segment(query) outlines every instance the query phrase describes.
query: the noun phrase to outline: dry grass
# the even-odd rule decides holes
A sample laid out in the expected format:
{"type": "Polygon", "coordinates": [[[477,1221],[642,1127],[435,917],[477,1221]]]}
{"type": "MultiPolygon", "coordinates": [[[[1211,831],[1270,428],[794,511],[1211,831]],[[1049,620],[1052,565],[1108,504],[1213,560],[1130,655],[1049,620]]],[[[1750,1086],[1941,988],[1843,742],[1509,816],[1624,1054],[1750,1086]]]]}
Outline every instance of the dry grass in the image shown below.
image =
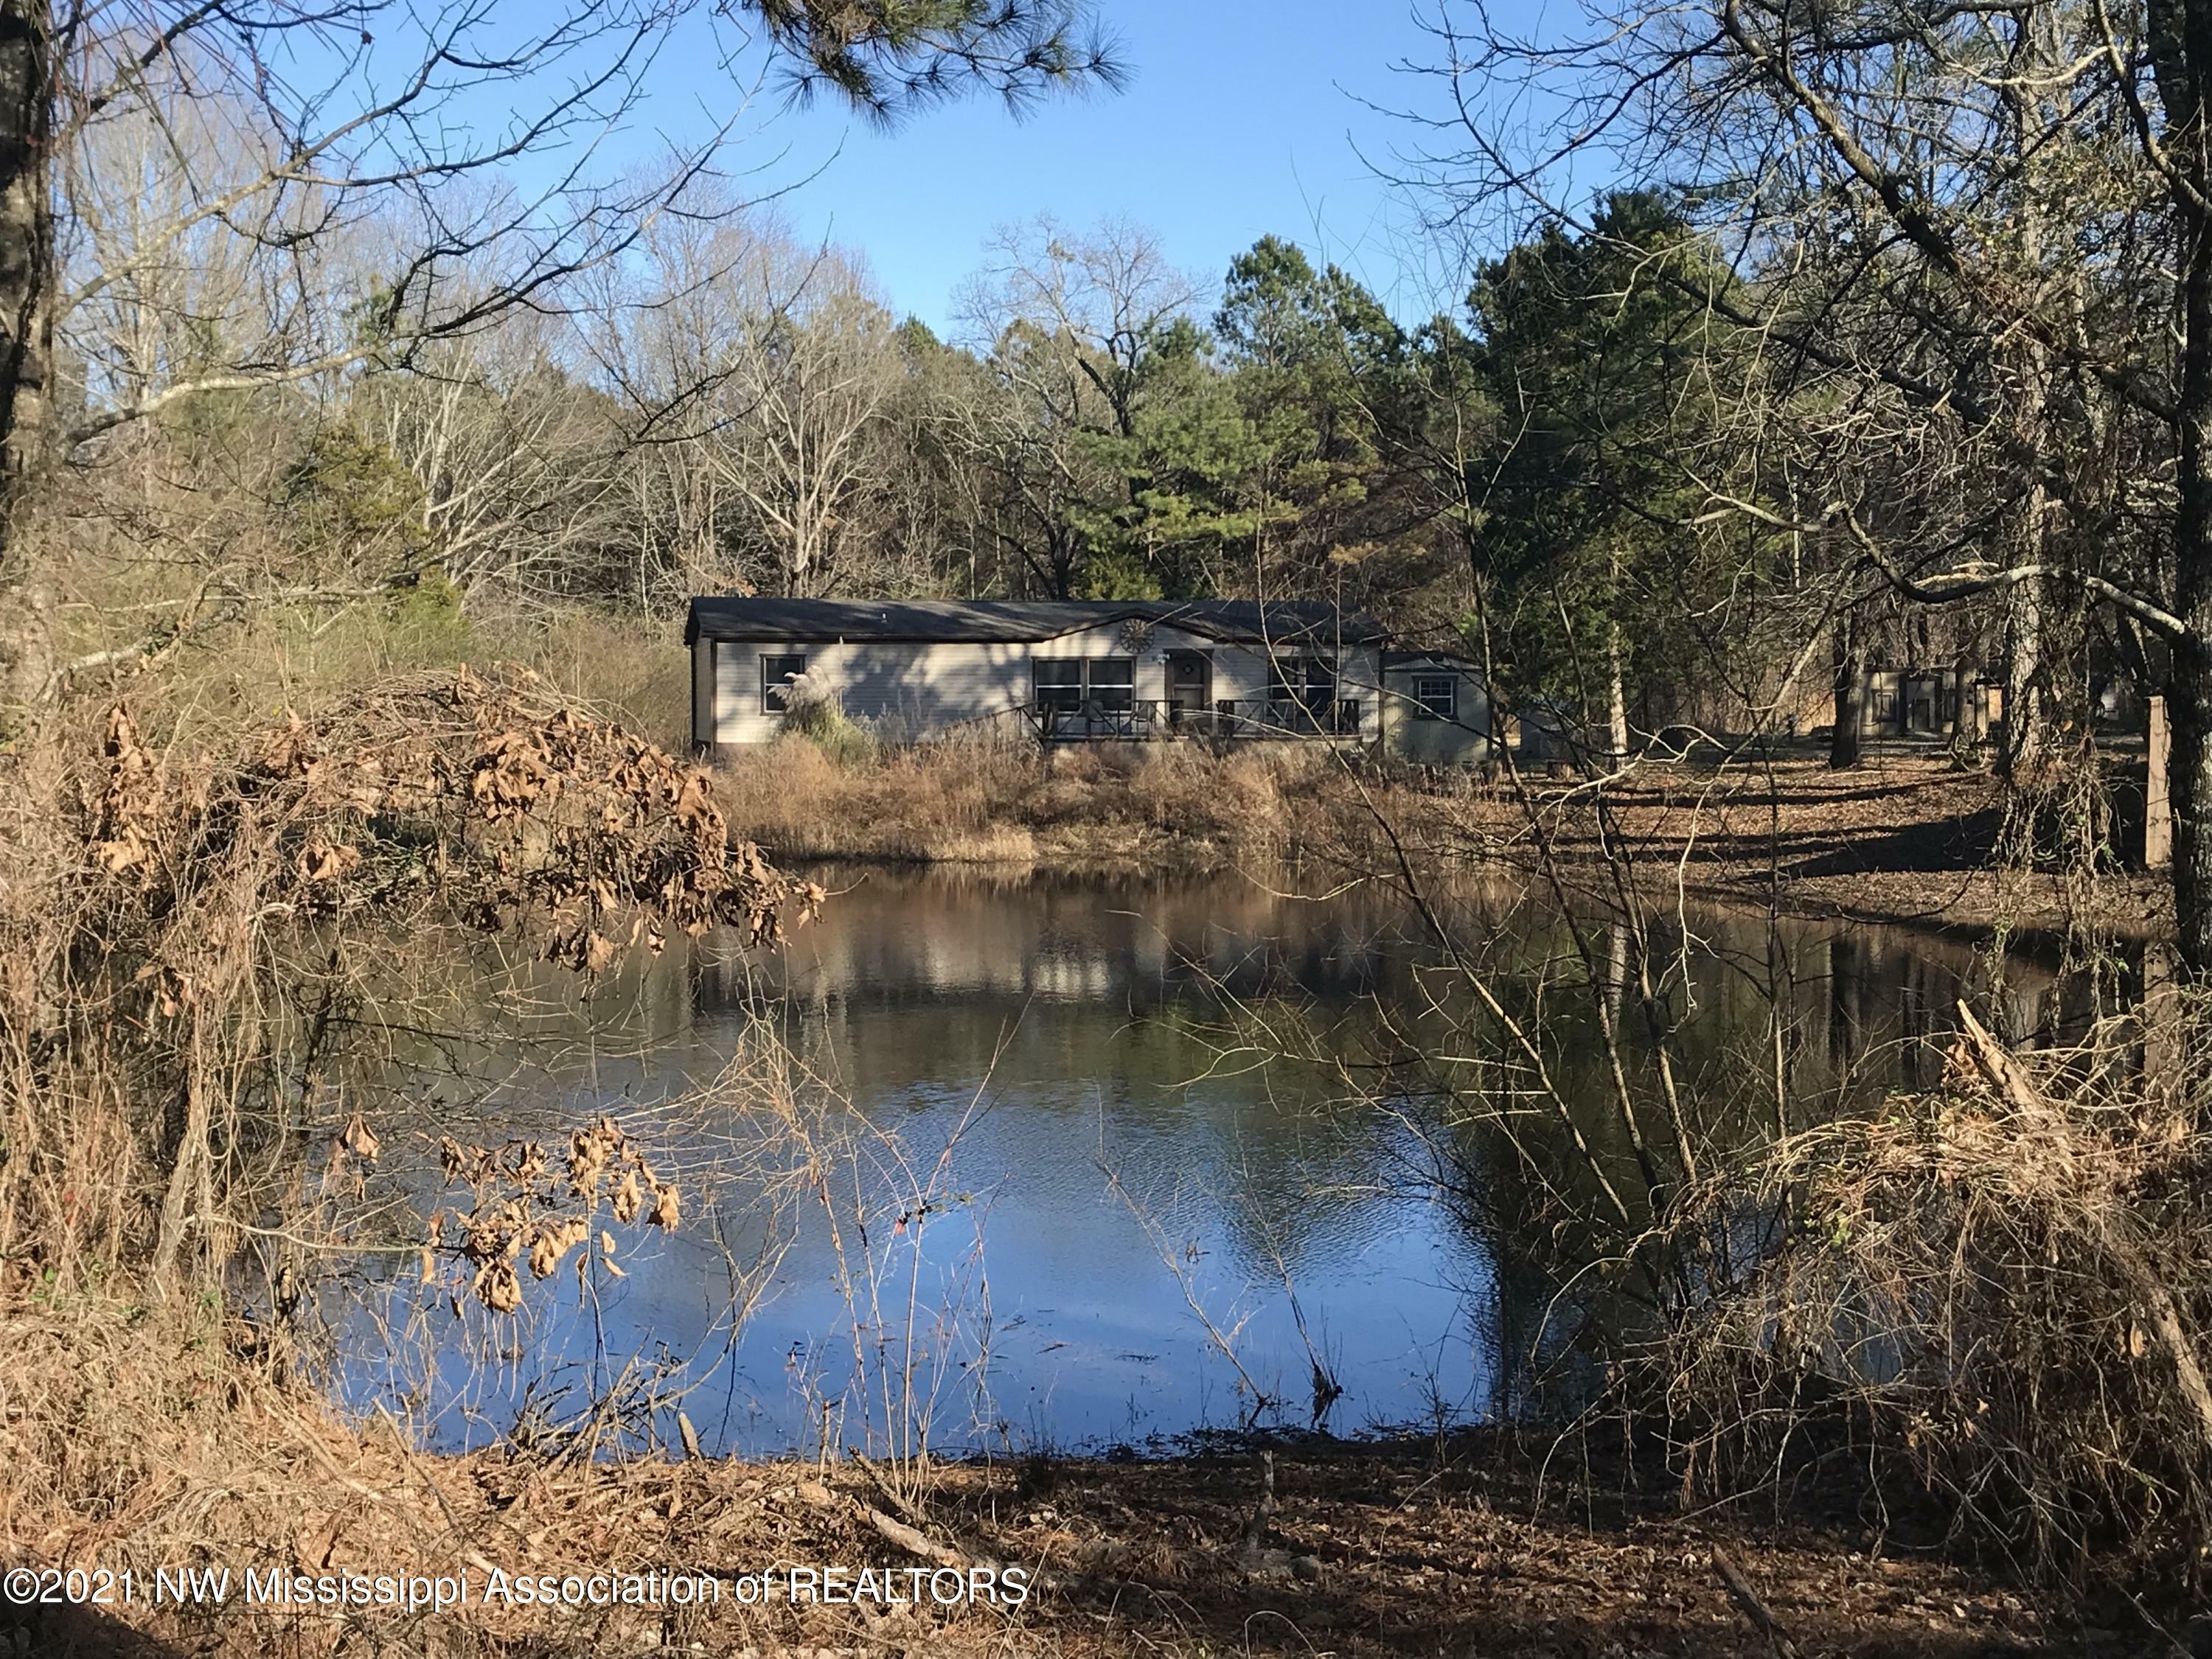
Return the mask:
{"type": "MultiPolygon", "coordinates": [[[[72,678],[70,690],[83,702],[152,696],[171,708],[178,734],[194,742],[215,740],[293,710],[309,719],[368,686],[404,674],[502,663],[529,669],[574,700],[616,714],[628,728],[678,754],[689,744],[690,669],[679,623],[582,607],[526,612],[472,609],[406,593],[332,610],[272,605],[253,607],[236,620],[72,678]]],[[[94,632],[70,641],[85,648],[111,644],[106,634],[94,632]]]]}
{"type": "Polygon", "coordinates": [[[1262,862],[1293,857],[1330,832],[1334,815],[1350,805],[1329,782],[1340,769],[1329,753],[1300,744],[1268,745],[1220,756],[1188,744],[1095,745],[1043,751],[1025,734],[977,735],[843,763],[796,735],[726,763],[718,772],[718,789],[735,829],[783,857],[878,858],[942,862],[1156,861],[1192,866],[1262,862]]]}
{"type": "Polygon", "coordinates": [[[1954,1536],[2024,1576],[2071,1586],[2113,1580],[2197,1601],[2212,1576],[2212,1397],[2204,1370],[2212,1354],[2212,1135],[2185,1046],[2205,1039],[2201,1020],[2169,993],[2069,1051],[2021,1057],[2005,1051],[1967,1014],[1939,1092],[1891,1097],[1878,1115],[1844,1120],[1782,1143],[1745,1185],[1716,1184],[1706,1225],[1739,1230],[1756,1213],[1785,1218],[1781,1240],[1674,1339],[1661,1358],[1686,1486],[1863,1484],[1875,1503],[1936,1504],[1954,1536]]]}
{"type": "Polygon", "coordinates": [[[1385,818],[1418,870],[1524,875],[1542,866],[1539,836],[1569,886],[1608,902],[1619,873],[1607,859],[1629,854],[1654,890],[1804,915],[1941,926],[1976,934],[2089,924],[2141,935],[2171,925],[2165,878],[2103,870],[2087,898],[2061,870],[2007,866],[1999,843],[2006,799],[1996,780],[1923,757],[1880,757],[1861,772],[1838,774],[1808,756],[1764,764],[1644,762],[1599,794],[1583,779],[1550,777],[1461,779],[1434,789],[1389,763],[1346,765],[1316,747],[1283,743],[1218,753],[1181,744],[1074,746],[1043,754],[1027,737],[1011,734],[835,758],[796,736],[725,761],[716,774],[736,827],[784,857],[1205,868],[1311,860],[1355,874],[1390,870],[1396,853],[1376,823],[1385,818]]]}

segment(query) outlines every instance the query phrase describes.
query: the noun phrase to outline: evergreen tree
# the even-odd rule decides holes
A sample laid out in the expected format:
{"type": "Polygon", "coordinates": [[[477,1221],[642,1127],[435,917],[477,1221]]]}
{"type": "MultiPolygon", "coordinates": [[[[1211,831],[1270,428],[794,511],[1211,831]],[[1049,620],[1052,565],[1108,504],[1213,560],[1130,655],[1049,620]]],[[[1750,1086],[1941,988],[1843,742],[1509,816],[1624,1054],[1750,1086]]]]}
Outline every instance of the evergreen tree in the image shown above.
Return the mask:
{"type": "Polygon", "coordinates": [[[1553,224],[1482,269],[1469,297],[1476,363],[1499,416],[1493,441],[1477,463],[1486,506],[1477,542],[1503,676],[1520,696],[1553,700],[1603,738],[1607,754],[1625,755],[1637,710],[1662,720],[1667,694],[1694,678],[1698,539],[1687,529],[1706,495],[1681,467],[1685,434],[1706,430],[1711,401],[1706,373],[1715,319],[1696,289],[1708,277],[1706,253],[1676,203],[1651,193],[1614,195],[1579,236],[1553,224]]]}

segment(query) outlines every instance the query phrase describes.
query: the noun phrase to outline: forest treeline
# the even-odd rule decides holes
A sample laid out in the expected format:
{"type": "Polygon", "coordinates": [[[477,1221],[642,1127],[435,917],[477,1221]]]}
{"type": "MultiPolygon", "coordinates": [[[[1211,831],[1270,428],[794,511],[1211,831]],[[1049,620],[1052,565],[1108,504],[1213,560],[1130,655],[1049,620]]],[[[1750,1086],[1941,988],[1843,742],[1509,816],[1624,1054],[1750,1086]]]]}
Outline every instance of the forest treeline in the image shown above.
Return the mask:
{"type": "MultiPolygon", "coordinates": [[[[1827,577],[1788,536],[1747,549],[1692,523],[1686,479],[1658,450],[1701,376],[1715,320],[1698,301],[1638,283],[1636,259],[1695,264],[1709,257],[1680,206],[1650,194],[1621,197],[1592,238],[1549,231],[1484,269],[1462,306],[1407,326],[1352,274],[1267,236],[1209,284],[1178,270],[1140,225],[1019,225],[980,253],[951,339],[888,306],[857,252],[797,241],[769,216],[727,203],[653,220],[624,256],[564,280],[556,307],[516,308],[456,339],[375,342],[343,368],[301,382],[195,392],[86,447],[62,486],[76,497],[69,598],[80,614],[49,670],[61,680],[110,674],[143,653],[221,648],[224,630],[281,611],[313,626],[352,606],[509,617],[586,606],[665,623],[696,593],[978,599],[1326,598],[1384,617],[1406,637],[1482,653],[1507,686],[1610,711],[1616,691],[1637,727],[1729,709],[1744,726],[1827,577]]],[[[78,397],[143,396],[193,353],[231,357],[267,321],[244,274],[211,264],[123,287],[62,333],[61,375],[78,397]]]]}
{"type": "Polygon", "coordinates": [[[2034,780],[2113,709],[2162,690],[2173,702],[2179,907],[2191,959],[2211,963],[2212,724],[2212,197],[2193,58],[2154,8],[1923,14],[1883,0],[1803,17],[1789,4],[1585,8],[1589,30],[1507,37],[1477,7],[1443,6],[1390,172],[1430,267],[1459,273],[1419,302],[1274,236],[1212,273],[1181,271],[1139,224],[1017,223],[982,250],[944,338],[889,306],[856,252],[794,239],[729,125],[708,125],[650,165],[601,148],[641,112],[665,54],[720,52],[737,106],[797,91],[896,121],[951,96],[1110,93],[1126,71],[1093,9],[1066,0],[758,0],[727,6],[575,0],[555,13],[494,5],[417,16],[378,0],[199,6],[19,9],[27,45],[0,65],[0,467],[8,491],[0,647],[15,720],[222,650],[243,629],[321,630],[381,615],[537,623],[580,609],[666,629],[694,592],[1018,598],[1212,595],[1335,599],[1481,660],[1508,707],[1556,707],[1602,762],[1680,722],[1739,737],[1832,723],[1849,765],[1866,669],[1915,667],[2003,692],[1960,700],[1960,750],[2034,780]]]}

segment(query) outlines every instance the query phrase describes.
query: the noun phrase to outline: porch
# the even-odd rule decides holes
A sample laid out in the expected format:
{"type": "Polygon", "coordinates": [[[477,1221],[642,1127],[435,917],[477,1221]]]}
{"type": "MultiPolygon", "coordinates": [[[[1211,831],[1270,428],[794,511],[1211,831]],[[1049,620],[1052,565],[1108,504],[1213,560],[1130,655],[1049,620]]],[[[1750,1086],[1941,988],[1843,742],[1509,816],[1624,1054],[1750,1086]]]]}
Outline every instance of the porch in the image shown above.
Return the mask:
{"type": "Polygon", "coordinates": [[[1072,705],[1060,702],[1029,703],[1022,710],[1042,741],[1048,743],[1193,739],[1231,742],[1300,739],[1358,742],[1369,736],[1364,699],[1340,698],[1317,702],[1294,697],[1214,700],[1209,706],[1176,699],[1093,699],[1072,705]]]}

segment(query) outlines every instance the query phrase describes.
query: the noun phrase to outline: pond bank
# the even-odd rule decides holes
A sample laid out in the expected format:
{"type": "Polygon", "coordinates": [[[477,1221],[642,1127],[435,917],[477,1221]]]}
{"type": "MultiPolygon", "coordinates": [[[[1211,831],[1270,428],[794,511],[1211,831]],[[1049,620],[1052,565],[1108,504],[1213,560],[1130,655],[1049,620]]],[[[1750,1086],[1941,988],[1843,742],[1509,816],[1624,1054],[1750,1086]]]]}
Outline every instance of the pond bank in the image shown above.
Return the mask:
{"type": "Polygon", "coordinates": [[[789,738],[720,768],[716,779],[733,828],[784,860],[997,866],[1089,873],[1289,867],[1334,878],[1394,871],[1401,848],[1418,872],[1544,880],[1547,858],[1564,886],[1594,892],[1612,884],[1607,856],[1625,857],[1636,885],[1667,901],[1680,895],[1818,919],[1841,919],[1935,929],[1969,940],[2084,925],[2112,936],[2154,941],[2171,933],[2171,885],[2163,875],[2111,869],[2087,884],[2051,869],[2004,867],[2008,791],[1999,780],[1933,757],[1881,755],[1844,774],[1807,755],[1730,766],[1646,762],[1607,786],[1604,816],[1581,781],[1546,775],[1426,789],[1403,780],[1352,775],[1325,753],[1283,745],[1218,757],[1183,746],[1060,750],[1041,762],[1034,745],[972,745],[836,762],[804,739],[789,738]]]}
{"type": "Polygon", "coordinates": [[[156,1568],[469,1577],[472,1605],[437,1613],[247,1604],[240,1593],[214,1607],[0,1609],[43,1655],[284,1656],[340,1651],[349,1622],[386,1651],[581,1656],[665,1647],[762,1656],[1279,1652],[1766,1655],[1753,1603],[1806,1653],[1930,1656],[2142,1651],[2147,1629],[2090,1632],[2038,1610],[2000,1583],[1816,1516],[1753,1527],[1724,1510],[1686,1516],[1633,1494],[1585,1442],[1476,1433],[1379,1446],[1314,1440],[1275,1451],[1273,1510],[1264,1514],[1262,1462],[1250,1448],[1145,1463],[1048,1458],[921,1469],[684,1459],[679,1446],[618,1462],[502,1451],[446,1458],[414,1452],[383,1419],[349,1425],[271,1370],[264,1334],[103,1304],[40,1308],[19,1298],[0,1322],[12,1368],[1,1428],[5,1565],[131,1571],[149,1583],[156,1568]],[[738,1602],[739,1579],[802,1564],[872,1570],[909,1589],[918,1568],[1024,1570],[1025,1597],[951,1607],[738,1602]],[[721,1585],[714,1607],[487,1607],[481,1589],[495,1569],[513,1576],[708,1575],[721,1585]]]}

